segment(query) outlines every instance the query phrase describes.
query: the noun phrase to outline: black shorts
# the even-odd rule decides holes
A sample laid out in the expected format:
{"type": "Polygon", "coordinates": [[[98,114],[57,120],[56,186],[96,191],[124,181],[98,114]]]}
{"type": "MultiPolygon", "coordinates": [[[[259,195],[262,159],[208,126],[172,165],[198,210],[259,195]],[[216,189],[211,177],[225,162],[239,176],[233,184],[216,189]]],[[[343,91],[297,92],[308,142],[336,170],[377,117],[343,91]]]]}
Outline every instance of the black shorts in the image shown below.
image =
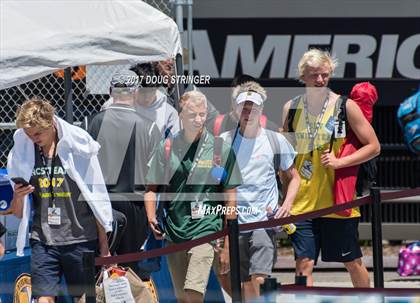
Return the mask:
{"type": "Polygon", "coordinates": [[[332,218],[316,218],[318,219],[308,220],[297,224],[297,231],[291,236],[292,244],[295,250],[295,258],[303,257],[307,257],[316,261],[321,250],[321,257],[324,262],[349,262],[363,256],[360,248],[358,230],[359,218],[338,219],[332,218]]]}

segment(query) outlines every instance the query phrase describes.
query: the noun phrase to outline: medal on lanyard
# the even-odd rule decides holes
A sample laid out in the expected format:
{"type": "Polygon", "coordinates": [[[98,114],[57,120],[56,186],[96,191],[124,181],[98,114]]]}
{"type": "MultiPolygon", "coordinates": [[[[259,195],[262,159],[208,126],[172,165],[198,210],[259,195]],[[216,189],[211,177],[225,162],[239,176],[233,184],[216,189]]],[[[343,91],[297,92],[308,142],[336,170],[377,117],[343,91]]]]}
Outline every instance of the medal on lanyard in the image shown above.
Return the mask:
{"type": "Polygon", "coordinates": [[[48,216],[46,217],[48,218],[47,223],[50,225],[61,225],[61,209],[55,205],[54,189],[53,186],[54,186],[56,182],[54,180],[54,174],[56,154],[57,142],[56,142],[54,147],[53,156],[51,162],[50,172],[48,169],[47,162],[43,153],[41,147],[39,147],[39,153],[45,169],[45,175],[46,173],[48,180],[49,178],[49,189],[51,198],[51,202],[52,206],[49,206],[47,211],[48,216]]]}
{"type": "Polygon", "coordinates": [[[306,179],[309,180],[311,179],[313,171],[313,165],[311,160],[309,159],[307,159],[303,161],[303,164],[300,171],[301,176],[306,179]]]}

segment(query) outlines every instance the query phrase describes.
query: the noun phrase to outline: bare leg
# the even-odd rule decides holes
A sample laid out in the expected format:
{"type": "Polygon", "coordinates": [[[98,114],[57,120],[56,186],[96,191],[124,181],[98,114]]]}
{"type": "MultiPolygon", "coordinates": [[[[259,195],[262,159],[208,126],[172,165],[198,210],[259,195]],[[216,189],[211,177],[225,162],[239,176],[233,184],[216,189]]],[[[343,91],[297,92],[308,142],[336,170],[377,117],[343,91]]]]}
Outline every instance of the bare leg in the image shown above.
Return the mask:
{"type": "Polygon", "coordinates": [[[344,263],[345,266],[350,275],[352,282],[354,287],[358,287],[369,288],[370,286],[369,274],[366,268],[363,264],[361,260],[361,258],[360,258],[353,260],[354,261],[344,263]]]}
{"type": "Polygon", "coordinates": [[[37,299],[37,303],[53,303],[55,302],[55,298],[53,297],[40,297],[37,299]]]}
{"type": "Polygon", "coordinates": [[[185,289],[185,298],[186,298],[185,302],[188,303],[202,303],[204,300],[203,294],[194,290],[189,289],[185,289]]]}
{"type": "Polygon", "coordinates": [[[227,294],[232,297],[231,283],[230,278],[230,274],[226,274],[222,275],[223,274],[218,274],[217,277],[220,285],[227,294]]]}
{"type": "Polygon", "coordinates": [[[5,248],[2,241],[0,239],[0,256],[3,256],[5,252],[5,248]]]}
{"type": "Polygon", "coordinates": [[[251,276],[251,280],[243,283],[244,297],[245,302],[251,301],[259,297],[260,295],[260,286],[264,283],[266,276],[267,275],[260,275],[256,274],[251,276]]]}
{"type": "Polygon", "coordinates": [[[307,277],[307,286],[313,286],[313,278],[312,274],[314,265],[314,260],[305,257],[303,258],[297,258],[296,263],[296,275],[300,275],[301,274],[307,277]]]}

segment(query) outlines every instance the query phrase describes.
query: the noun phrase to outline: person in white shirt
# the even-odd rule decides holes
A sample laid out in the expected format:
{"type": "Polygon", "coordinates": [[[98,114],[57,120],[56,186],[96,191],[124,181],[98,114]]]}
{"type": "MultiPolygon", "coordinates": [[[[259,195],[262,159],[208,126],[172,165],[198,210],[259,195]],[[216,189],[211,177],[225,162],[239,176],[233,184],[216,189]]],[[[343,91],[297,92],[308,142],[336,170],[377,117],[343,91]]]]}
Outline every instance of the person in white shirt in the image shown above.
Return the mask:
{"type": "MultiPolygon", "coordinates": [[[[291,207],[299,188],[300,178],[294,166],[295,151],[282,134],[263,128],[259,122],[263,111],[263,103],[266,98],[266,91],[256,82],[245,82],[239,88],[234,96],[236,103],[235,111],[239,119],[239,128],[224,133],[220,136],[228,143],[231,143],[236,155],[236,162],[239,167],[244,182],[237,189],[238,220],[239,224],[258,222],[266,220],[273,214],[275,219],[289,216],[291,207]],[[281,170],[284,175],[287,190],[283,201],[279,201],[279,193],[276,176],[281,170]]],[[[259,289],[267,276],[271,275],[276,256],[275,231],[271,229],[259,229],[240,233],[239,241],[241,281],[243,283],[243,292],[246,301],[256,299],[259,295],[259,289]]]]}

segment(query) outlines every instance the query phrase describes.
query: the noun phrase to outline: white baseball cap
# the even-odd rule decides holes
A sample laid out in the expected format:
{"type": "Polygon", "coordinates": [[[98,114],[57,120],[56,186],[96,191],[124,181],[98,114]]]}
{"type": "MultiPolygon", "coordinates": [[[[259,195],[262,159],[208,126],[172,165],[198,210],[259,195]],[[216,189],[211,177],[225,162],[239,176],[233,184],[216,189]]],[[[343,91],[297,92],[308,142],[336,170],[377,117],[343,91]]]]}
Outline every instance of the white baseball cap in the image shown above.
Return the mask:
{"type": "Polygon", "coordinates": [[[243,92],[239,94],[236,98],[236,103],[239,104],[243,103],[247,101],[250,101],[254,103],[259,106],[261,106],[262,105],[264,101],[263,97],[259,94],[253,91],[246,91],[248,92],[243,92]]]}

